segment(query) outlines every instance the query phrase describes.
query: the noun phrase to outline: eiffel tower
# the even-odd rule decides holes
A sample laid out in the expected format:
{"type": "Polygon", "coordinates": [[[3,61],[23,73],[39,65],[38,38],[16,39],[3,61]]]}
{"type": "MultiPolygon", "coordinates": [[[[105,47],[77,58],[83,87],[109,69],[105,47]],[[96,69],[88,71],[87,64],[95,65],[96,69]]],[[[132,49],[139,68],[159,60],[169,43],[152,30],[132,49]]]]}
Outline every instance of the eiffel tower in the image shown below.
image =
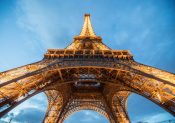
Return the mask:
{"type": "Polygon", "coordinates": [[[74,112],[85,109],[95,110],[107,118],[112,123],[128,123],[130,122],[127,111],[127,102],[128,96],[132,93],[138,94],[148,99],[164,109],[168,112],[175,116],[175,74],[158,69],[150,66],[144,65],[135,61],[130,51],[126,50],[112,50],[102,42],[102,38],[96,35],[92,27],[89,14],[85,14],[83,27],[79,36],[75,36],[72,43],[64,49],[49,49],[44,55],[44,57],[41,61],[6,71],[0,73],[0,118],[6,114],[24,101],[37,94],[43,92],[46,94],[48,101],[48,107],[44,118],[43,123],[62,123],[68,116],[74,112]]]}

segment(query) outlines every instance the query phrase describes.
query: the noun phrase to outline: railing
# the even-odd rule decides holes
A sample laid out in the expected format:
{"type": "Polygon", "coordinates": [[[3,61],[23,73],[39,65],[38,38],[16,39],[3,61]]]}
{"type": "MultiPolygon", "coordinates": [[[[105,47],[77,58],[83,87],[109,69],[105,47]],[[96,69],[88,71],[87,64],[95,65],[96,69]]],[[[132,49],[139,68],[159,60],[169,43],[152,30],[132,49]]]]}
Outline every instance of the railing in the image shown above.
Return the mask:
{"type": "Polygon", "coordinates": [[[131,51],[125,50],[86,50],[88,49],[84,50],[76,50],[58,49],[60,50],[56,49],[49,49],[45,55],[44,54],[44,58],[81,58],[85,57],[90,58],[95,58],[99,57],[104,58],[109,58],[126,59],[133,59],[133,57],[131,53],[129,52],[131,51]]]}

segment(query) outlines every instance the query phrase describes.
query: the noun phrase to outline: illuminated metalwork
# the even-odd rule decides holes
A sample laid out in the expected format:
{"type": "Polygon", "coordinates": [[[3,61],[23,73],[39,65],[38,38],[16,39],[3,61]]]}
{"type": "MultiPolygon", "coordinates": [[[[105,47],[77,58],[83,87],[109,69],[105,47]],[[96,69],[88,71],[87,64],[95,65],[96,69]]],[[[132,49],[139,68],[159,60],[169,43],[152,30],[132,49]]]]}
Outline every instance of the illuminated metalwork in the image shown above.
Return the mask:
{"type": "Polygon", "coordinates": [[[4,116],[7,113],[21,103],[31,97],[41,92],[45,92],[48,98],[48,108],[43,122],[52,123],[58,122],[59,123],[63,122],[71,113],[83,109],[91,109],[96,111],[108,118],[111,123],[130,123],[127,111],[127,98],[132,93],[137,93],[152,101],[174,115],[175,115],[175,75],[171,73],[138,63],[139,62],[134,61],[132,54],[127,50],[113,50],[108,47],[102,42],[102,38],[96,35],[93,30],[90,20],[90,15],[86,13],[83,28],[79,36],[75,36],[73,42],[66,49],[49,49],[44,56],[44,59],[38,62],[0,73],[0,117],[4,116]]]}

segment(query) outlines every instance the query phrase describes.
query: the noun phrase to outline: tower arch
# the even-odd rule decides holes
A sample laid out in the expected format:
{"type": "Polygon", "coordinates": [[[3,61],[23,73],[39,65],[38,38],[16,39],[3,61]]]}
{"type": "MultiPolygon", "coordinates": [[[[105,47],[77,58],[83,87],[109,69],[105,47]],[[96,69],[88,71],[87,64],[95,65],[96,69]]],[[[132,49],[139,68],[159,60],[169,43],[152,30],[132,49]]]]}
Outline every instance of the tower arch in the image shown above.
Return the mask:
{"type": "Polygon", "coordinates": [[[108,120],[105,116],[94,110],[90,110],[84,109],[86,110],[80,110],[76,112],[74,112],[66,118],[63,122],[64,123],[70,122],[74,123],[79,122],[79,123],[88,122],[99,122],[110,123],[109,118],[108,120]]]}
{"type": "MultiPolygon", "coordinates": [[[[100,114],[106,118],[112,123],[114,122],[114,118],[113,120],[109,114],[111,113],[107,112],[108,111],[104,108],[106,107],[99,107],[99,104],[96,102],[91,101],[87,102],[81,102],[75,101],[77,102],[73,102],[78,104],[73,104],[77,106],[70,106],[70,109],[69,110],[64,112],[64,116],[59,120],[59,123],[61,123],[67,118],[74,113],[75,113],[82,110],[90,110],[98,112],[100,114]]],[[[102,106],[101,103],[100,106],[102,106]]]]}

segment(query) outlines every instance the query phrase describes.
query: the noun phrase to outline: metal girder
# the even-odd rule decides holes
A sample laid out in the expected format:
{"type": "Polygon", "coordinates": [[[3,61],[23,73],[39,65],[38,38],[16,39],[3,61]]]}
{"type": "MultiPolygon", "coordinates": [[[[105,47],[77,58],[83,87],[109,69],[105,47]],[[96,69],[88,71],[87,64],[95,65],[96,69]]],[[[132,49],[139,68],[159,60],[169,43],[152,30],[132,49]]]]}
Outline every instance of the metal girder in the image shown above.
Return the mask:
{"type": "Polygon", "coordinates": [[[111,123],[126,123],[130,122],[128,117],[126,104],[127,98],[131,92],[139,94],[154,102],[175,116],[175,74],[171,73],[138,63],[134,61],[133,56],[128,50],[112,50],[103,43],[101,37],[95,35],[90,22],[90,15],[86,15],[84,25],[81,34],[75,37],[73,43],[65,49],[49,49],[45,55],[43,60],[38,62],[0,73],[0,118],[18,105],[29,98],[40,92],[45,92],[48,98],[48,108],[43,122],[52,123],[61,122],[73,112],[83,109],[91,109],[96,111],[108,118],[111,123]]]}
{"type": "MultiPolygon", "coordinates": [[[[3,106],[0,107],[4,109],[2,111],[1,109],[0,116],[1,117],[2,117],[10,111],[20,104],[26,100],[39,93],[43,91],[36,91],[30,94],[25,97],[21,98],[19,101],[15,101],[11,102],[11,100],[9,104],[9,102],[7,102],[8,104],[7,106],[5,101],[5,103],[3,106]]],[[[7,101],[8,100],[4,100],[6,101],[7,101]]]]}
{"type": "MultiPolygon", "coordinates": [[[[45,82],[49,81],[50,80],[54,81],[53,77],[56,75],[55,80],[59,81],[60,78],[60,84],[63,83],[63,84],[71,80],[73,81],[71,82],[80,81],[85,81],[83,80],[90,81],[96,81],[108,84],[115,84],[118,80],[122,80],[124,84],[125,84],[131,88],[131,90],[143,95],[149,99],[153,101],[158,101],[157,104],[158,104],[165,108],[173,114],[173,110],[171,110],[173,105],[174,96],[169,91],[165,90],[163,90],[159,89],[163,87],[167,87],[175,88],[172,86],[167,84],[165,85],[162,81],[158,81],[151,76],[143,76],[143,74],[138,74],[138,72],[131,71],[120,69],[102,67],[88,66],[83,66],[81,67],[74,67],[62,68],[58,68],[54,71],[55,70],[43,71],[47,73],[47,74],[42,73],[37,75],[29,77],[28,79],[20,80],[20,83],[25,83],[19,88],[23,88],[25,89],[20,89],[20,91],[15,91],[10,89],[11,88],[16,86],[16,83],[13,83],[6,86],[0,88],[0,90],[4,95],[8,95],[7,96],[2,98],[5,98],[10,97],[10,99],[15,100],[21,96],[25,94],[31,90],[29,89],[39,88],[39,84],[45,85],[45,82]],[[31,80],[32,77],[34,78],[33,83],[33,85],[31,80]],[[35,80],[41,78],[39,82],[35,80]],[[7,88],[9,88],[8,92],[5,92],[7,88]],[[170,107],[167,105],[171,103],[170,107]],[[25,93],[21,95],[20,93],[25,93]],[[89,75],[91,76],[86,76],[89,75]],[[144,89],[143,87],[144,84],[144,89]]],[[[45,87],[46,86],[41,86],[41,88],[45,87]]],[[[9,103],[7,100],[7,104],[9,103]]]]}

